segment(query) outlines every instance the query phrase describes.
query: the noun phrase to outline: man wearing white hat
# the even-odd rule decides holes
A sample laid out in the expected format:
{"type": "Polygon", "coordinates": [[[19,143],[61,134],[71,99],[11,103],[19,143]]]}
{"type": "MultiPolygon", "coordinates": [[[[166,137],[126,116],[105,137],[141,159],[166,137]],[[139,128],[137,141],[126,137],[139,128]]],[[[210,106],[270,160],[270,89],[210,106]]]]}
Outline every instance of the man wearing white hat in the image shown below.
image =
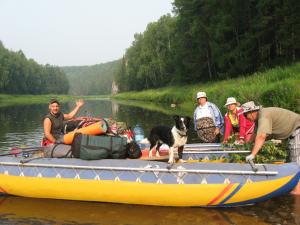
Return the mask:
{"type": "Polygon", "coordinates": [[[197,99],[198,105],[195,110],[194,113],[194,127],[197,132],[199,138],[201,142],[207,143],[211,143],[220,142],[220,135],[222,131],[224,123],[224,121],[222,115],[220,111],[216,105],[212,103],[207,101],[207,96],[205,92],[198,92],[197,95],[197,99]]]}
{"type": "MultiPolygon", "coordinates": [[[[264,143],[267,138],[271,138],[283,140],[284,139],[288,139],[289,144],[290,156],[291,161],[297,162],[300,166],[300,115],[291,111],[281,108],[275,107],[263,108],[260,106],[256,106],[253,101],[246,103],[242,105],[246,118],[250,120],[258,123],[257,131],[254,146],[251,154],[246,157],[246,162],[254,159],[256,155],[262,147],[264,143]]],[[[297,188],[291,193],[295,194],[300,195],[300,182],[297,188]]]]}

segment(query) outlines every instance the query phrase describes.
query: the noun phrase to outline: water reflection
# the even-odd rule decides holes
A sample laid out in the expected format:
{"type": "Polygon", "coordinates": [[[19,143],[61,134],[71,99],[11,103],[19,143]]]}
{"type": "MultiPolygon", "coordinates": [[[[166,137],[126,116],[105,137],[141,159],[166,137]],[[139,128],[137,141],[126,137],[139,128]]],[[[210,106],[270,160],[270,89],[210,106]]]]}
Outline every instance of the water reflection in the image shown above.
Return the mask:
{"type": "MultiPolygon", "coordinates": [[[[6,107],[0,107],[0,122],[1,126],[0,133],[0,142],[1,150],[7,149],[11,147],[20,146],[39,146],[42,138],[43,134],[42,122],[44,117],[48,112],[48,104],[47,103],[43,104],[23,105],[10,106],[6,107]]],[[[79,116],[112,117],[112,109],[110,101],[87,101],[83,109],[80,111],[79,116]]],[[[69,103],[63,103],[61,107],[62,112],[67,113],[74,108],[76,102],[71,102],[69,103]]]]}
{"type": "MultiPolygon", "coordinates": [[[[46,102],[45,104],[25,105],[20,105],[4,107],[0,107],[0,122],[1,126],[0,133],[0,145],[2,150],[17,146],[39,146],[43,135],[43,130],[42,125],[43,117],[48,113],[48,106],[46,102]]],[[[153,126],[162,124],[170,126],[173,126],[172,114],[184,114],[178,108],[173,109],[166,105],[158,106],[151,104],[144,104],[148,109],[134,106],[130,106],[116,102],[112,102],[108,100],[95,100],[93,101],[86,101],[86,103],[79,113],[79,116],[86,116],[106,118],[113,118],[119,121],[125,122],[132,127],[139,123],[143,128],[146,135],[147,135],[153,126]]],[[[62,112],[67,113],[74,108],[75,102],[63,103],[61,107],[62,112]]],[[[190,141],[195,138],[195,135],[191,128],[190,133],[190,141]]]]}
{"type": "MultiPolygon", "coordinates": [[[[148,135],[152,127],[159,125],[173,126],[174,122],[173,115],[180,115],[193,117],[191,113],[183,110],[177,107],[172,109],[169,105],[149,103],[133,103],[128,101],[126,102],[116,102],[112,103],[118,105],[118,110],[115,115],[115,118],[119,120],[119,121],[123,121],[127,122],[129,126],[133,127],[138,123],[141,125],[145,132],[146,137],[148,135]],[[139,104],[141,106],[135,106],[139,104]]],[[[188,133],[188,138],[189,136],[188,143],[197,141],[197,136],[193,129],[193,124],[191,123],[190,129],[188,133]]]]}
{"type": "Polygon", "coordinates": [[[47,110],[47,105],[16,105],[18,106],[0,107],[0,122],[1,126],[0,133],[0,143],[2,148],[9,146],[11,147],[17,145],[37,144],[37,138],[42,135],[41,125],[42,121],[42,117],[45,112],[45,106],[47,110]]]}
{"type": "Polygon", "coordinates": [[[202,224],[222,225],[235,224],[256,224],[258,225],[269,224],[264,222],[260,218],[251,215],[249,216],[238,213],[233,209],[227,210],[196,208],[181,208],[159,207],[140,206],[116,204],[85,202],[80,202],[56,200],[51,200],[35,199],[16,197],[9,197],[0,199],[1,203],[0,208],[0,214],[1,224],[89,224],[107,224],[111,225],[118,224],[142,225],[165,224],[181,225],[202,224]]]}
{"type": "Polygon", "coordinates": [[[240,207],[236,208],[235,212],[247,216],[257,217],[269,224],[293,224],[300,225],[300,196],[294,196],[289,194],[282,196],[251,206],[247,207],[240,207]]]}
{"type": "MultiPolygon", "coordinates": [[[[253,206],[237,208],[223,209],[185,208],[153,207],[85,202],[53,200],[31,199],[15,197],[0,198],[0,224],[119,224],[175,224],[219,224],[300,224],[300,196],[297,197],[289,195],[279,197],[253,206]]],[[[47,113],[48,109],[47,103],[38,105],[31,105],[0,107],[0,144],[1,150],[21,145],[34,146],[39,145],[43,133],[42,124],[43,116],[47,113]]],[[[119,121],[125,122],[132,127],[139,122],[144,129],[146,136],[152,127],[161,124],[173,126],[172,114],[188,115],[193,116],[177,108],[173,108],[163,105],[144,104],[145,107],[138,107],[132,104],[128,105],[106,100],[96,101],[87,101],[84,107],[80,112],[80,116],[112,117],[119,121]]],[[[62,105],[62,112],[69,112],[74,106],[76,102],[70,102],[62,105]]],[[[189,142],[193,142],[196,136],[191,126],[189,137],[189,142]]]]}
{"type": "Polygon", "coordinates": [[[179,208],[165,207],[143,206],[103,203],[42,199],[26,198],[10,196],[4,197],[0,197],[0,216],[1,224],[103,224],[107,224],[112,225],[117,224],[144,225],[157,224],[161,225],[166,224],[178,225],[205,224],[209,225],[248,224],[254,224],[258,225],[269,224],[300,224],[300,213],[299,209],[300,197],[290,196],[290,195],[273,199],[256,205],[245,207],[217,209],[195,208],[179,208]]]}

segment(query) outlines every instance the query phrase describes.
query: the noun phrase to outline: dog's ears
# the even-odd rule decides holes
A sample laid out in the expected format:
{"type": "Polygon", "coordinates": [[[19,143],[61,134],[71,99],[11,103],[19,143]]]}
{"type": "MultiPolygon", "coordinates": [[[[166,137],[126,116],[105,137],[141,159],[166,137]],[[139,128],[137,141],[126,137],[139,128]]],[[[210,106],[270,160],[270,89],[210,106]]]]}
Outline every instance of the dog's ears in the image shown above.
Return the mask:
{"type": "Polygon", "coordinates": [[[186,117],[187,121],[191,121],[193,119],[191,117],[187,116],[186,117]]]}
{"type": "Polygon", "coordinates": [[[192,118],[188,116],[185,117],[185,118],[187,122],[187,127],[189,127],[191,122],[192,118]]]}
{"type": "MultiPolygon", "coordinates": [[[[180,116],[179,115],[175,115],[173,116],[174,120],[177,120],[175,121],[179,120],[180,116]]],[[[187,121],[191,121],[191,117],[187,116],[185,117],[187,121]]]]}
{"type": "Polygon", "coordinates": [[[173,116],[174,120],[178,121],[180,117],[177,115],[175,115],[173,116]]]}

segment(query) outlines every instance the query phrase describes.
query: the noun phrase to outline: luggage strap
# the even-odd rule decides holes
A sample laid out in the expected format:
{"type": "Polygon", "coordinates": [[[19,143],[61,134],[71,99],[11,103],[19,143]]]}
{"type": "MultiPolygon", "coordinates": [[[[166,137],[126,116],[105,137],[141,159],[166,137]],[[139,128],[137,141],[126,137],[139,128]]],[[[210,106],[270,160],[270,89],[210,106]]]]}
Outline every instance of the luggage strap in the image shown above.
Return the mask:
{"type": "MultiPolygon", "coordinates": [[[[59,157],[55,157],[58,158],[65,158],[70,155],[73,157],[72,152],[72,147],[67,153],[65,156],[59,157]]],[[[58,143],[56,144],[54,144],[54,146],[51,151],[51,158],[53,158],[54,152],[58,145],[61,145],[58,143]]]]}

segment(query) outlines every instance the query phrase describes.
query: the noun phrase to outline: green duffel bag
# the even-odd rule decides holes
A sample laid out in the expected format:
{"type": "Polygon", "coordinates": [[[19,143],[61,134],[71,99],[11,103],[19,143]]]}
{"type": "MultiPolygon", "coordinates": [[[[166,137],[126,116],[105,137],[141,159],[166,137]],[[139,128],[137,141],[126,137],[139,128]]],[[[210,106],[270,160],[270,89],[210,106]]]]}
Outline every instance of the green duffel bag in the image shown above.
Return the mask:
{"type": "Polygon", "coordinates": [[[103,135],[99,136],[85,135],[86,134],[76,133],[72,145],[72,153],[74,157],[86,160],[110,159],[124,159],[128,156],[126,147],[127,145],[127,137],[109,136],[103,135]]]}

